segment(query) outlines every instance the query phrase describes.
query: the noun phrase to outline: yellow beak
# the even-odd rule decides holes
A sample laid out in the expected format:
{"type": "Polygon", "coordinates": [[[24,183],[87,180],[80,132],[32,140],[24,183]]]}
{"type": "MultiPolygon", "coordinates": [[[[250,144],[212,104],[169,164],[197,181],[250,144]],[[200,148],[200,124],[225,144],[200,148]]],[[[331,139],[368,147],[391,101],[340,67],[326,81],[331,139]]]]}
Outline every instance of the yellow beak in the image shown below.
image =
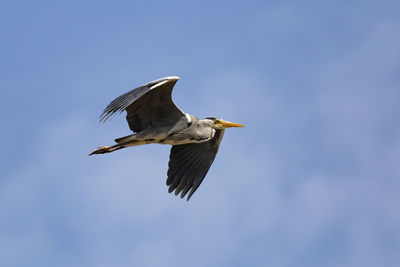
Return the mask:
{"type": "Polygon", "coordinates": [[[228,122],[230,121],[225,121],[221,120],[220,122],[222,126],[226,127],[224,128],[237,127],[246,127],[243,125],[238,123],[228,122]]]}

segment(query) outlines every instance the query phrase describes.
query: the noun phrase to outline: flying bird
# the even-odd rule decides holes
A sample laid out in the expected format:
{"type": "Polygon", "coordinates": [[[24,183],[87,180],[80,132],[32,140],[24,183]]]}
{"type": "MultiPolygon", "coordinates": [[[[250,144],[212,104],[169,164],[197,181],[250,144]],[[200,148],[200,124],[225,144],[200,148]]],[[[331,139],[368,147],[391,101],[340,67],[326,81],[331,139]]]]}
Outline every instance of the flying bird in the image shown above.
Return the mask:
{"type": "Polygon", "coordinates": [[[172,90],[179,77],[171,76],[155,80],[128,92],[111,101],[100,116],[100,122],[104,122],[117,113],[126,112],[126,119],[133,134],[115,139],[116,145],[99,147],[88,155],[109,153],[127,147],[155,143],[172,145],[169,160],[166,185],[169,186],[168,193],[175,191],[175,195],[181,194],[182,199],[189,192],[187,199],[188,201],[200,185],[214,160],[226,128],[233,127],[244,127],[244,125],[230,122],[213,117],[201,119],[180,110],[174,103],[171,96],[172,90]]]}

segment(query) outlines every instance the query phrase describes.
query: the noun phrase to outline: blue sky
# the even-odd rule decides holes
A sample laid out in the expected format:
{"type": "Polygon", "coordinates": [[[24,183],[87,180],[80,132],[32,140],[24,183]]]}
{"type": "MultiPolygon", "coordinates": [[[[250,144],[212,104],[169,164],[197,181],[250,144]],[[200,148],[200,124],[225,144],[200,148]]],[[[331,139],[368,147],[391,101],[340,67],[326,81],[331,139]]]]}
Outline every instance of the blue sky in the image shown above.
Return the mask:
{"type": "Polygon", "coordinates": [[[362,266],[400,266],[400,123],[400,87],[400,5],[398,1],[250,1],[210,2],[58,1],[1,1],[0,6],[0,70],[2,138],[0,193],[0,266],[362,266]],[[171,75],[181,76],[172,94],[178,106],[188,113],[201,117],[214,116],[245,124],[247,128],[229,129],[226,133],[218,155],[205,180],[189,203],[168,193],[165,184],[169,146],[154,145],[132,148],[92,158],[86,155],[97,146],[112,144],[114,138],[130,134],[123,115],[106,124],[98,124],[98,117],[109,101],[132,88],[154,79],[171,75]]]}

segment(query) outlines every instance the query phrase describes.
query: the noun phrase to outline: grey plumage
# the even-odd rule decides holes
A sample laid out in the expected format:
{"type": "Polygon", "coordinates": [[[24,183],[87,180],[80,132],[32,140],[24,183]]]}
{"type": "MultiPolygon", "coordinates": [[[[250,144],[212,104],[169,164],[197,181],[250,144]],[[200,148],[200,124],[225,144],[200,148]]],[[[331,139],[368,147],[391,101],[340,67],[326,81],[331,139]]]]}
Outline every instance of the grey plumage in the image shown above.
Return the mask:
{"type": "Polygon", "coordinates": [[[168,144],[172,145],[167,176],[167,183],[170,193],[175,191],[175,195],[181,194],[181,199],[189,192],[187,199],[188,201],[200,185],[214,160],[224,133],[225,129],[229,127],[243,127],[243,125],[225,121],[211,117],[201,120],[194,116],[182,112],[174,103],[171,97],[172,90],[179,77],[174,76],[158,79],[130,91],[114,99],[104,110],[100,117],[100,122],[105,122],[114,115],[123,111],[127,112],[126,118],[130,128],[135,134],[115,139],[116,144],[112,146],[99,147],[89,155],[107,153],[127,147],[152,143],[168,144]]]}
{"type": "Polygon", "coordinates": [[[126,110],[127,114],[126,118],[130,128],[134,132],[139,132],[150,126],[155,127],[170,126],[178,122],[185,115],[173,102],[171,96],[172,89],[177,80],[171,82],[169,77],[167,77],[147,83],[147,84],[132,90],[114,99],[106,108],[100,116],[100,121],[105,122],[116,113],[126,110]]]}
{"type": "Polygon", "coordinates": [[[225,130],[217,130],[213,138],[206,142],[191,144],[175,145],[171,148],[169,164],[168,176],[166,184],[169,186],[169,192],[175,191],[175,195],[177,195],[182,191],[181,195],[182,199],[191,188],[191,190],[188,196],[188,201],[197,189],[203,180],[215,158],[216,155],[225,130]]]}

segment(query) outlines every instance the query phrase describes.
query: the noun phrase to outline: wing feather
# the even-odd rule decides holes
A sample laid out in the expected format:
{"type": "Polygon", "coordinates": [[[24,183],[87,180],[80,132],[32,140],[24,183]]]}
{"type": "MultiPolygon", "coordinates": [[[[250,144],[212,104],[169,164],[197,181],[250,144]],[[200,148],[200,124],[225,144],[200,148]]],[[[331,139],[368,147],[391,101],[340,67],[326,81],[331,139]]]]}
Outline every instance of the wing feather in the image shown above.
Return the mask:
{"type": "Polygon", "coordinates": [[[187,200],[189,200],[194,193],[198,188],[202,182],[214,160],[224,133],[224,130],[216,130],[214,137],[209,141],[202,143],[197,143],[178,145],[172,146],[170,156],[167,184],[169,188],[170,193],[175,190],[175,195],[181,193],[181,199],[189,192],[187,200]]]}
{"type": "Polygon", "coordinates": [[[172,126],[180,120],[185,115],[174,103],[171,96],[172,90],[177,80],[176,77],[166,77],[148,83],[124,94],[111,101],[100,116],[100,121],[104,122],[111,118],[115,114],[125,111],[127,112],[126,118],[131,130],[135,132],[139,132],[145,128],[150,127],[161,127],[172,126]]]}

